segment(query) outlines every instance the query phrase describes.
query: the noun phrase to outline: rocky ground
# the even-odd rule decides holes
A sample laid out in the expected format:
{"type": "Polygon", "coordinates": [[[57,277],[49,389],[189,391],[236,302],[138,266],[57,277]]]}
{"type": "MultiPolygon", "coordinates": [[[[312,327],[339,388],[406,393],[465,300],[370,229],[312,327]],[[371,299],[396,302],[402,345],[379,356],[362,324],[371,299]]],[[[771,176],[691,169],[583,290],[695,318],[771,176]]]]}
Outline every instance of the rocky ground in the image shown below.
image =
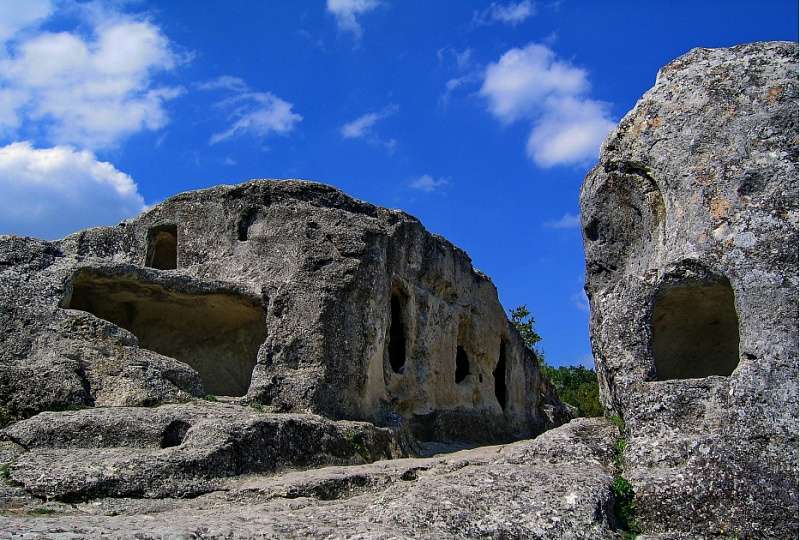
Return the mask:
{"type": "Polygon", "coordinates": [[[614,464],[614,449],[619,433],[615,426],[601,419],[579,419],[534,439],[505,445],[481,447],[423,458],[404,458],[351,466],[336,466],[307,470],[289,470],[277,475],[247,475],[223,480],[210,492],[188,498],[100,498],[66,503],[32,498],[22,488],[3,483],[0,538],[371,538],[505,538],[564,538],[587,539],[618,538],[613,510],[614,502],[610,486],[618,471],[614,464]]]}

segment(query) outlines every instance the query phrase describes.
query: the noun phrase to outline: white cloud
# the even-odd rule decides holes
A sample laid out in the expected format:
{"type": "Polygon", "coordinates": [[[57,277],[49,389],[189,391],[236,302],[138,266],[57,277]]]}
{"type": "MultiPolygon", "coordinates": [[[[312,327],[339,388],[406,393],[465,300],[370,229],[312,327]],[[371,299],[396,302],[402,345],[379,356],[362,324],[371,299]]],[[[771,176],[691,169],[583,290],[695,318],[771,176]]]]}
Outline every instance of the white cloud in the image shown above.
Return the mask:
{"type": "Polygon", "coordinates": [[[572,295],[571,298],[574,307],[581,311],[588,313],[590,312],[590,306],[589,301],[586,295],[585,291],[581,290],[581,291],[572,295]]]}
{"type": "Polygon", "coordinates": [[[527,142],[526,149],[528,156],[541,166],[546,167],[562,164],[586,162],[597,159],[600,146],[608,134],[617,125],[608,117],[608,105],[592,100],[567,97],[548,103],[548,109],[541,121],[536,124],[527,142]]]}
{"type": "Polygon", "coordinates": [[[427,193],[431,193],[439,190],[444,187],[450,184],[449,180],[444,178],[434,179],[431,175],[425,174],[415,179],[410,182],[410,187],[427,193]]]}
{"type": "Polygon", "coordinates": [[[452,46],[448,46],[440,49],[437,52],[437,56],[440,62],[443,63],[450,58],[455,62],[455,66],[458,70],[463,71],[469,69],[472,63],[473,49],[467,48],[460,52],[452,46]]]}
{"type": "Polygon", "coordinates": [[[532,0],[524,0],[517,3],[512,2],[506,5],[499,4],[494,2],[485,10],[479,14],[476,10],[473,15],[473,23],[477,25],[488,25],[498,22],[514,26],[535,15],[536,11],[532,0]]]}
{"type": "Polygon", "coordinates": [[[327,10],[335,16],[338,29],[343,32],[351,32],[356,40],[359,41],[362,35],[363,31],[356,18],[377,8],[381,3],[377,0],[327,0],[327,10]]]}
{"type": "Polygon", "coordinates": [[[215,144],[236,137],[246,135],[257,137],[263,137],[273,134],[284,135],[290,133],[304,117],[292,111],[293,104],[282,99],[269,92],[257,92],[251,91],[246,83],[240,78],[229,76],[223,76],[212,81],[198,84],[197,87],[203,90],[225,90],[233,93],[233,95],[218,102],[217,107],[228,111],[228,117],[232,124],[227,130],[212,135],[209,144],[215,144]]]}
{"type": "MultiPolygon", "coordinates": [[[[58,144],[75,144],[89,148],[113,147],[124,137],[143,130],[158,130],[169,121],[163,104],[182,93],[182,88],[154,86],[153,81],[154,74],[171,70],[182,60],[172,49],[168,40],[157,26],[146,20],[139,20],[130,16],[105,12],[99,18],[88,6],[85,12],[91,31],[88,36],[67,32],[45,32],[27,33],[19,40],[3,43],[8,52],[0,61],[0,133],[15,136],[18,130],[27,125],[31,131],[43,134],[50,142],[58,144]]],[[[44,7],[37,13],[30,12],[22,20],[30,22],[41,19],[45,11],[44,7]]]]}
{"type": "Polygon", "coordinates": [[[343,125],[340,131],[344,138],[362,138],[370,131],[375,123],[383,117],[377,113],[368,113],[347,124],[343,125]]]}
{"type": "Polygon", "coordinates": [[[610,118],[607,104],[585,97],[591,87],[585,71],[557,58],[553,51],[541,44],[529,44],[523,49],[514,48],[505,53],[498,62],[488,65],[480,94],[488,99],[489,111],[501,121],[507,124],[521,120],[531,121],[532,127],[526,149],[529,157],[539,166],[550,167],[557,165],[580,164],[597,158],[600,145],[615,124],[610,118]]]}
{"type": "Polygon", "coordinates": [[[230,90],[238,92],[246,92],[250,90],[244,80],[238,77],[224,75],[213,80],[195,84],[196,87],[202,90],[214,90],[221,89],[230,90]]]}
{"type": "Polygon", "coordinates": [[[565,213],[559,220],[546,222],[545,226],[549,228],[567,229],[578,228],[580,227],[580,215],[574,215],[569,213],[565,213]]]}
{"type": "Polygon", "coordinates": [[[228,102],[234,105],[234,111],[230,114],[234,121],[231,127],[226,131],[212,135],[210,145],[236,136],[247,135],[257,137],[263,137],[273,133],[280,134],[285,134],[294,130],[296,124],[302,120],[302,116],[292,111],[293,104],[285,101],[268,92],[258,92],[239,95],[234,102],[228,102]]]}
{"type": "Polygon", "coordinates": [[[386,107],[380,112],[367,113],[352,121],[343,125],[340,129],[340,132],[344,138],[362,138],[371,135],[373,126],[379,121],[395,114],[398,110],[398,106],[393,104],[386,107]]]}
{"type": "Polygon", "coordinates": [[[548,96],[577,95],[588,91],[589,85],[585,71],[558,60],[554,52],[542,45],[531,44],[522,49],[514,48],[505,53],[498,62],[489,65],[480,93],[489,99],[491,112],[505,122],[512,122],[532,115],[542,108],[543,102],[548,96]]]}
{"type": "Polygon", "coordinates": [[[438,99],[438,104],[444,107],[448,107],[452,94],[465,85],[470,85],[481,80],[481,74],[476,71],[474,71],[460,77],[452,78],[447,81],[445,85],[446,89],[445,92],[440,95],[438,99]]]}
{"type": "Polygon", "coordinates": [[[65,145],[44,149],[35,149],[30,142],[16,142],[0,148],[0,191],[4,194],[0,203],[0,234],[13,234],[35,236],[47,239],[59,238],[76,231],[94,226],[115,224],[124,219],[130,218],[145,210],[144,201],[131,177],[119,171],[110,163],[98,161],[91,151],[78,151],[65,145]]]}
{"type": "Polygon", "coordinates": [[[21,30],[47,17],[53,11],[53,6],[51,0],[27,0],[25,1],[8,1],[0,3],[0,43],[4,43],[15,35],[21,30]]]}

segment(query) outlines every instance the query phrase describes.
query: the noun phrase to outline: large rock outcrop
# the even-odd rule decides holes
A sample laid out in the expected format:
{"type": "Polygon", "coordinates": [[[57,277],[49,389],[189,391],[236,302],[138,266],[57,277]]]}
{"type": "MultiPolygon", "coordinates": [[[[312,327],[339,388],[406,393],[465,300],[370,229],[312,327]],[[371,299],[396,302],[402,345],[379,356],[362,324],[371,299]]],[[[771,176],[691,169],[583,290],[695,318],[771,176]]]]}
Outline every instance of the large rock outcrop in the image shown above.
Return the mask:
{"type": "Polygon", "coordinates": [[[389,427],[407,426],[417,440],[444,442],[499,442],[536,435],[569,417],[503,310],[490,279],[473,269],[467,254],[428,231],[413,216],[360,202],[329,186],[309,182],[257,180],[236,186],[221,186],[175,196],[119,226],[90,229],[55,242],[8,236],[0,237],[0,401],[4,414],[23,419],[41,411],[91,406],[147,406],[213,394],[238,403],[256,405],[268,412],[312,413],[334,420],[362,420],[389,427]]]}
{"type": "Polygon", "coordinates": [[[661,69],[656,82],[604,143],[599,164],[588,174],[580,195],[591,314],[590,331],[605,409],[624,418],[628,437],[624,455],[625,474],[637,492],[639,519],[646,532],[676,531],[705,537],[719,535],[742,538],[797,537],[798,521],[798,50],[796,42],[753,43],[728,49],[695,49],[661,69]]]}

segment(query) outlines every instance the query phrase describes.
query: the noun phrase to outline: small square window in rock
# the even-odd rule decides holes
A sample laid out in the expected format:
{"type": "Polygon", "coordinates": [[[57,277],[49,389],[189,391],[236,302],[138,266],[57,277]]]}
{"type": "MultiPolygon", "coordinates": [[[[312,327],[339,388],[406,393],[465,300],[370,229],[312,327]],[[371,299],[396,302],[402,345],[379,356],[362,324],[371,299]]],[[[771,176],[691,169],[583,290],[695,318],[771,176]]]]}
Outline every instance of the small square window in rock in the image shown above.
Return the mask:
{"type": "Polygon", "coordinates": [[[177,227],[174,223],[150,228],[148,231],[148,237],[146,261],[146,266],[153,268],[164,270],[171,270],[177,268],[177,227]]]}
{"type": "Polygon", "coordinates": [[[658,380],[699,378],[716,375],[730,376],[739,363],[739,322],[735,307],[733,290],[726,278],[708,282],[673,284],[662,288],[657,295],[652,314],[652,350],[658,380]]]}

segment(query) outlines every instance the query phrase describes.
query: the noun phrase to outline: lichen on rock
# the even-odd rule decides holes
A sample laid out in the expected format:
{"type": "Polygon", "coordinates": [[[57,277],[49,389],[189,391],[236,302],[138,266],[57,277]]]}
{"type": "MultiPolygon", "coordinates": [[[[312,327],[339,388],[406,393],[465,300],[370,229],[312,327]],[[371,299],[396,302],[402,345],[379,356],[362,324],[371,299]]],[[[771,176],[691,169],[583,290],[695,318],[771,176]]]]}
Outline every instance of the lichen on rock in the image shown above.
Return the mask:
{"type": "Polygon", "coordinates": [[[661,69],[654,87],[645,94],[604,143],[599,164],[588,174],[581,190],[581,209],[591,313],[590,331],[605,409],[625,420],[627,439],[624,458],[627,476],[637,492],[639,514],[646,530],[656,532],[680,531],[698,535],[727,534],[738,537],[796,537],[798,510],[798,50],[796,42],[751,43],[728,49],[695,49],[661,69]]]}

